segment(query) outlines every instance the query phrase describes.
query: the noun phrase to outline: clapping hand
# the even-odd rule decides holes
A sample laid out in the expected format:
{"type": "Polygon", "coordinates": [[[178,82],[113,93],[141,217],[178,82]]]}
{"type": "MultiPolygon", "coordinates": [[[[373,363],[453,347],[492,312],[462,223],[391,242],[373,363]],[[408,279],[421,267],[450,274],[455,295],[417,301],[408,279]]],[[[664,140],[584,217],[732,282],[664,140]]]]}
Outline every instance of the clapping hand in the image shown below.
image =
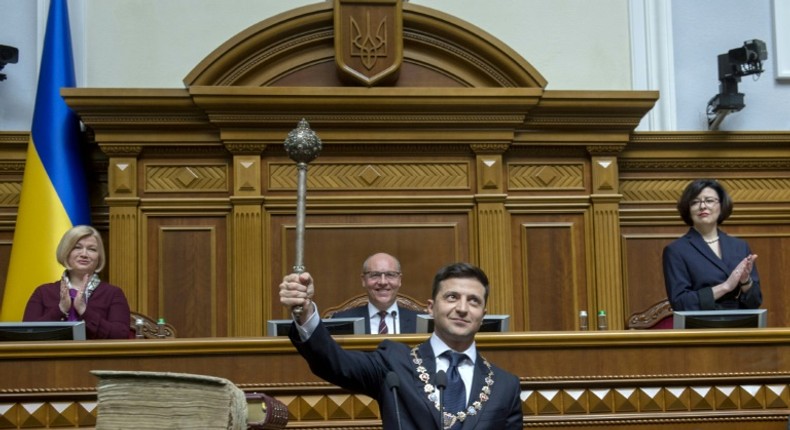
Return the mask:
{"type": "Polygon", "coordinates": [[[69,287],[67,278],[64,275],[61,280],[60,287],[60,294],[59,309],[64,315],[68,313],[72,305],[72,301],[69,292],[69,287]]]}
{"type": "Polygon", "coordinates": [[[87,303],[86,301],[85,294],[91,274],[87,273],[83,276],[82,285],[81,287],[77,289],[77,294],[74,300],[74,307],[79,315],[83,315],[87,307],[87,303]]]}
{"type": "Polygon", "coordinates": [[[740,286],[742,291],[747,291],[751,286],[751,274],[754,262],[757,258],[757,254],[750,254],[741,261],[732,272],[727,280],[727,284],[731,287],[730,292],[740,286]]]}

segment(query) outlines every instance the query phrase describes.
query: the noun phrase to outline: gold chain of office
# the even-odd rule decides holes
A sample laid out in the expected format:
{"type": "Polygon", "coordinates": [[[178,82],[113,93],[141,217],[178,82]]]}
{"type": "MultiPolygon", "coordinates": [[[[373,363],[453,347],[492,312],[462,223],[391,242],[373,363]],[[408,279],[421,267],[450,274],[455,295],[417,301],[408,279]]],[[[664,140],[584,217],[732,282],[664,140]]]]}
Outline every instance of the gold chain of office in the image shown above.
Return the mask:
{"type": "MultiPolygon", "coordinates": [[[[464,411],[460,411],[455,414],[443,412],[443,424],[445,429],[448,429],[457,422],[463,422],[470,415],[476,415],[483,405],[489,398],[491,391],[491,387],[494,383],[494,373],[490,364],[484,357],[480,356],[484,364],[488,370],[488,374],[485,379],[485,384],[482,388],[477,399],[464,411]]],[[[416,345],[411,351],[412,360],[416,367],[416,371],[420,380],[425,384],[424,390],[427,395],[429,400],[433,402],[437,410],[441,411],[438,391],[434,385],[430,383],[431,378],[423,364],[423,360],[419,355],[416,345]]]]}

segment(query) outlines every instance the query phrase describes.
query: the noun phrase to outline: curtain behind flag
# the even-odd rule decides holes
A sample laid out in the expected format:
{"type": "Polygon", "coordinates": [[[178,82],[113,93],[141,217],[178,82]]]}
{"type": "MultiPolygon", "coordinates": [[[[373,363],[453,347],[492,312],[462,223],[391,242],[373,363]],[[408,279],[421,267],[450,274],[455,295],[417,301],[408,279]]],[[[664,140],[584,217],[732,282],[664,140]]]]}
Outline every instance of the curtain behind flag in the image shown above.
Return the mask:
{"type": "Polygon", "coordinates": [[[18,212],[0,317],[1,321],[21,321],[27,301],[34,289],[41,284],[57,281],[64,269],[57,263],[55,254],[57,245],[62,235],[72,226],[90,223],[90,211],[79,143],[79,121],[60,96],[61,87],[75,87],[75,80],[67,4],[66,0],[51,0],[48,16],[33,117],[18,212]]]}

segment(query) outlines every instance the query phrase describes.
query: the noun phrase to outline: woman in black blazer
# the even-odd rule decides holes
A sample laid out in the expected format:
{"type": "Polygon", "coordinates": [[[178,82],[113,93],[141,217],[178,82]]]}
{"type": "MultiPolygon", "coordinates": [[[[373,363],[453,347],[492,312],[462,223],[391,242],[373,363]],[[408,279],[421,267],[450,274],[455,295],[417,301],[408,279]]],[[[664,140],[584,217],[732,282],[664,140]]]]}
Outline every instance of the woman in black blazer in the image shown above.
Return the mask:
{"type": "Polygon", "coordinates": [[[691,227],[686,234],[668,245],[663,251],[663,268],[666,291],[673,310],[701,310],[758,308],[762,302],[759,277],[755,263],[757,256],[752,253],[746,241],[726,234],[718,228],[732,213],[733,201],[718,181],[710,179],[698,179],[687,185],[677,204],[677,209],[685,223],[691,227]]]}

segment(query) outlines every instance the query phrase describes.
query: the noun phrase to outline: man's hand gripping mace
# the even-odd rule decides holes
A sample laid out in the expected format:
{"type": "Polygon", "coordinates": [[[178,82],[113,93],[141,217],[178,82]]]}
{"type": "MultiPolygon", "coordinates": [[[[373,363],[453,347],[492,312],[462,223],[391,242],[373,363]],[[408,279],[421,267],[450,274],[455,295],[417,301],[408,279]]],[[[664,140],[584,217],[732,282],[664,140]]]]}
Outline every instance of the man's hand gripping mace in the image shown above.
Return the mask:
{"type": "MultiPolygon", "coordinates": [[[[308,163],[317,157],[322,147],[322,143],[319,137],[311,130],[307,121],[303,117],[295,129],[290,132],[284,142],[284,148],[291,159],[297,163],[297,196],[296,219],[296,245],[293,271],[300,274],[305,272],[304,259],[305,208],[306,204],[307,173],[308,163]]],[[[291,312],[298,318],[303,310],[302,306],[295,306],[291,312]]]]}

